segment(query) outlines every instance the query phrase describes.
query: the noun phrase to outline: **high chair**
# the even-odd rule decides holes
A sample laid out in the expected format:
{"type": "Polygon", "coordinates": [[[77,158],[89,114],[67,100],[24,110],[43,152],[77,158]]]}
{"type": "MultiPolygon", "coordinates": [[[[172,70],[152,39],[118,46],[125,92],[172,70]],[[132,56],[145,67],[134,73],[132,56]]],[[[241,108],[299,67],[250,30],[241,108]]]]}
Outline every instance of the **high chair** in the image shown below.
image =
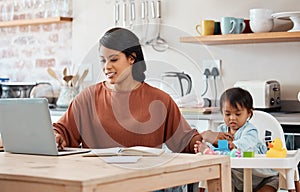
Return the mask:
{"type": "MultiPolygon", "coordinates": [[[[268,113],[263,111],[255,110],[254,109],[253,116],[250,120],[250,124],[251,122],[259,131],[259,138],[263,141],[268,142],[273,140],[276,138],[280,138],[283,144],[283,148],[286,148],[284,133],[282,127],[275,117],[268,113]]],[[[287,189],[292,192],[294,188],[297,192],[300,192],[299,185],[299,175],[297,166],[300,160],[299,151],[295,152],[295,150],[291,150],[287,152],[289,153],[288,154],[296,153],[295,158],[293,161],[288,161],[294,163],[294,174],[292,175],[288,173],[287,169],[275,169],[279,171],[280,185],[278,186],[282,189],[287,189]],[[289,178],[292,177],[294,178],[289,178]]]]}

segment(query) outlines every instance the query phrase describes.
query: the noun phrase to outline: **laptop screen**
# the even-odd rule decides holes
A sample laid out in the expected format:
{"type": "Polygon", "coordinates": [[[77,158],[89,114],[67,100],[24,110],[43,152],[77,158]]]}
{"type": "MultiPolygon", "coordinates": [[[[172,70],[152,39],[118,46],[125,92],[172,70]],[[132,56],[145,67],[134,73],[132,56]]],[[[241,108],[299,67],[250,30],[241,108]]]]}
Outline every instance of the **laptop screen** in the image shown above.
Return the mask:
{"type": "Polygon", "coordinates": [[[21,98],[16,99],[0,99],[0,131],[5,151],[10,152],[19,153],[55,155],[57,151],[50,115],[48,107],[48,103],[46,98],[21,98]]]}

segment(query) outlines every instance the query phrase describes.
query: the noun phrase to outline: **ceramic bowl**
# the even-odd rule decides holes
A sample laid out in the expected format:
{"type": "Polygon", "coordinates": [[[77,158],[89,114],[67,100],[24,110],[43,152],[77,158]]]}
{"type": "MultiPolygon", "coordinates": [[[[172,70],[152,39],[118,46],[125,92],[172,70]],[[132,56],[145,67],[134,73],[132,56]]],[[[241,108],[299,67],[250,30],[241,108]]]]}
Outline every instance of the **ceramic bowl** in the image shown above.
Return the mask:
{"type": "Polygon", "coordinates": [[[269,32],[272,30],[274,23],[273,19],[263,19],[265,20],[259,19],[255,19],[257,20],[250,20],[250,27],[251,29],[254,33],[269,32]]]}
{"type": "Polygon", "coordinates": [[[249,14],[250,12],[249,18],[250,16],[250,20],[256,18],[261,18],[268,19],[272,18],[273,11],[269,9],[257,8],[255,9],[250,9],[249,14]]]}

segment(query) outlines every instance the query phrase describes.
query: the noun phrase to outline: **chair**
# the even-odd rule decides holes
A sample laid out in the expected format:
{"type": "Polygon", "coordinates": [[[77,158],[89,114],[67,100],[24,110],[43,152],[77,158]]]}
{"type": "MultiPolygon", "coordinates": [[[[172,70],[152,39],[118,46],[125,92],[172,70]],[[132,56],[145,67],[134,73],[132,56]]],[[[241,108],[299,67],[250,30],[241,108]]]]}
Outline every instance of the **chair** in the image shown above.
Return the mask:
{"type": "Polygon", "coordinates": [[[284,133],[282,127],[276,118],[270,114],[266,112],[257,110],[255,110],[254,109],[252,118],[250,119],[250,123],[252,123],[259,131],[259,138],[263,141],[268,142],[273,140],[278,137],[280,138],[283,143],[283,147],[286,148],[284,133]],[[271,135],[266,134],[269,133],[270,133],[271,131],[271,135]]]}
{"type": "MultiPolygon", "coordinates": [[[[250,124],[251,122],[259,131],[259,137],[261,140],[266,142],[271,141],[278,137],[282,140],[283,144],[283,147],[286,148],[286,146],[284,134],[282,127],[275,117],[274,117],[270,114],[266,112],[257,110],[253,110],[253,116],[250,120],[250,124]]],[[[281,170],[278,170],[280,174],[280,182],[279,180],[280,186],[278,187],[283,188],[283,189],[287,187],[286,179],[285,179],[287,176],[285,172],[281,170]]],[[[297,166],[299,162],[298,161],[295,165],[295,169],[294,180],[295,181],[299,182],[299,177],[298,170],[297,166]]],[[[300,191],[297,187],[297,185],[295,185],[296,187],[296,191],[300,191]]]]}

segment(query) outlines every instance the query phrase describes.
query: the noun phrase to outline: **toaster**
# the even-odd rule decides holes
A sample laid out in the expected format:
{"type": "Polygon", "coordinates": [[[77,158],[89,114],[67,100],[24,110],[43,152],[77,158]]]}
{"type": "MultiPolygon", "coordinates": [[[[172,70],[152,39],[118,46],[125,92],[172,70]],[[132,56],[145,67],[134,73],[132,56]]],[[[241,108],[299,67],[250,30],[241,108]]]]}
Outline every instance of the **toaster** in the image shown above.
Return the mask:
{"type": "Polygon", "coordinates": [[[253,99],[253,107],[256,109],[266,109],[279,108],[281,107],[280,94],[280,85],[278,81],[274,80],[269,80],[265,81],[261,80],[250,80],[248,81],[239,81],[234,84],[234,87],[239,87],[244,89],[248,91],[251,95],[253,99]]]}

